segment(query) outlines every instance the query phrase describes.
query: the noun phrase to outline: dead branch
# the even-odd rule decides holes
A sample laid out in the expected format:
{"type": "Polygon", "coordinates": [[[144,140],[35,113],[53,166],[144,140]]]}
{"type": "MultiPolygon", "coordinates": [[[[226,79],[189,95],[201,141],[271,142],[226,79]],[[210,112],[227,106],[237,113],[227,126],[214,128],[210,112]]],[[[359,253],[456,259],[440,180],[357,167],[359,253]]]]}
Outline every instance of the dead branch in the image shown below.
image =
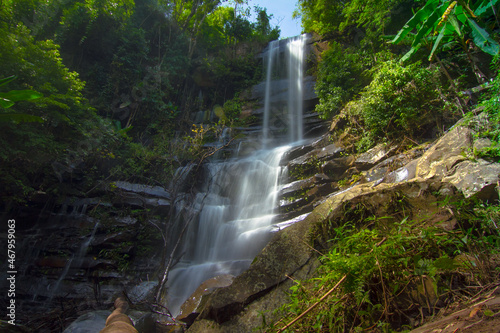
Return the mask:
{"type": "Polygon", "coordinates": [[[339,287],[342,282],[346,279],[347,275],[346,273],[339,282],[324,295],[315,303],[288,324],[279,330],[278,329],[278,333],[282,332],[286,329],[294,324],[298,321],[313,309],[325,299],[339,287]]]}

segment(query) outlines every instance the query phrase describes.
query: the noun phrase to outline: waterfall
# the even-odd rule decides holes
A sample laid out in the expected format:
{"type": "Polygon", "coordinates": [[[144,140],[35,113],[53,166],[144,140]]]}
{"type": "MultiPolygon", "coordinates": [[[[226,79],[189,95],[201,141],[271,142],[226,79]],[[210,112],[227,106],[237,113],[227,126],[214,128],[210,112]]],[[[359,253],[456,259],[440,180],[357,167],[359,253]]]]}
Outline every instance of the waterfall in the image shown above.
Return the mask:
{"type": "Polygon", "coordinates": [[[300,35],[302,36],[296,37],[287,44],[288,48],[288,81],[289,85],[288,92],[288,109],[290,137],[290,142],[298,141],[303,139],[303,83],[304,49],[306,35],[300,35]]]}
{"type": "Polygon", "coordinates": [[[179,220],[177,230],[172,236],[171,242],[175,243],[183,227],[187,225],[181,248],[182,258],[170,272],[167,284],[167,304],[171,313],[175,315],[179,314],[181,305],[196,289],[201,283],[210,278],[224,274],[238,275],[248,268],[254,258],[268,242],[273,232],[280,228],[273,224],[282,174],[280,163],[283,154],[288,150],[289,146],[270,148],[279,134],[286,137],[284,141],[291,142],[302,139],[302,95],[303,47],[305,43],[305,35],[286,40],[271,42],[264,56],[266,79],[262,141],[263,148],[248,156],[222,162],[205,163],[203,171],[204,185],[196,196],[189,213],[179,220]],[[280,58],[285,59],[287,69],[282,68],[280,58]]]}
{"type": "Polygon", "coordinates": [[[304,49],[307,37],[306,34],[282,41],[274,41],[270,43],[263,56],[264,60],[266,79],[264,103],[263,130],[263,146],[266,147],[271,138],[271,132],[279,133],[283,131],[288,131],[288,142],[295,142],[303,139],[303,95],[304,63],[304,49]]]}

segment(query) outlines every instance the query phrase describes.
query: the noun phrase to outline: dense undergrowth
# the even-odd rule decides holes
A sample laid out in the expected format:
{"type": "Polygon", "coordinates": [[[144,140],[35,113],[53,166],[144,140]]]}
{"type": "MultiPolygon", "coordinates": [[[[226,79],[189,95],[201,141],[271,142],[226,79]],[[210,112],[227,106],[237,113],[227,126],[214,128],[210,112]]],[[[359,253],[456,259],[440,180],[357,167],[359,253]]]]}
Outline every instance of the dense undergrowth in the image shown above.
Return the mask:
{"type": "Polygon", "coordinates": [[[380,217],[371,216],[362,220],[348,220],[342,225],[333,229],[330,241],[331,249],[320,258],[321,264],[315,277],[305,281],[296,281],[290,292],[290,302],[278,310],[283,316],[281,320],[270,327],[268,332],[361,332],[365,331],[376,332],[405,331],[423,323],[438,314],[440,310],[456,302],[467,302],[481,294],[492,290],[499,283],[500,261],[500,231],[498,227],[500,220],[500,209],[497,204],[488,204],[470,200],[450,201],[446,199],[438,205],[453,212],[458,226],[451,231],[438,224],[431,224],[428,217],[412,220],[407,216],[395,220],[394,216],[380,217]],[[317,302],[316,307],[288,328],[288,324],[317,302]],[[332,293],[330,289],[342,281],[332,293]]]}

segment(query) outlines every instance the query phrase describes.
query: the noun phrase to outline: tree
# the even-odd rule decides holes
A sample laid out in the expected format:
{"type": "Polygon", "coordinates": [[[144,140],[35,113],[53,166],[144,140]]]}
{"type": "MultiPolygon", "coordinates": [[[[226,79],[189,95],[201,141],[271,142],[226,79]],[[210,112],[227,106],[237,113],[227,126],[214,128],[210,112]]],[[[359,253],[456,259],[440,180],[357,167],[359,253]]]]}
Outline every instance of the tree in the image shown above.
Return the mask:
{"type": "Polygon", "coordinates": [[[348,1],[332,0],[299,0],[299,8],[294,14],[295,17],[301,17],[304,31],[309,32],[315,32],[321,35],[329,35],[335,32],[342,32],[351,27],[360,27],[378,34],[382,32],[390,20],[390,15],[392,10],[401,3],[407,0],[352,0],[348,1]]]}

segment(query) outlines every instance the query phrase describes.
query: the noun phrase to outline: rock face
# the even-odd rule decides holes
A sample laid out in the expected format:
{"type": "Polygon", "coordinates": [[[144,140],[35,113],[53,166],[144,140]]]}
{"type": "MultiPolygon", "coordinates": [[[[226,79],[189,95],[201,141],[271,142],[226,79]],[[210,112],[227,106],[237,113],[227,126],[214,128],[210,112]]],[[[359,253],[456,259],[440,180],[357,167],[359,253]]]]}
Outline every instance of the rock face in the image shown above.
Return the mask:
{"type": "Polygon", "coordinates": [[[292,149],[282,163],[288,166],[292,183],[284,187],[280,193],[283,213],[280,219],[285,220],[298,215],[297,211],[309,211],[305,218],[278,232],[254,261],[248,270],[236,277],[231,285],[217,290],[209,296],[188,332],[247,332],[258,329],[262,323],[262,315],[268,322],[278,319],[273,311],[286,302],[286,292],[292,284],[290,277],[297,279],[311,278],[319,264],[316,253],[309,244],[319,251],[327,249],[330,229],[338,223],[343,223],[346,213],[344,205],[347,201],[353,207],[360,204],[378,217],[401,213],[395,203],[398,196],[406,199],[406,213],[415,216],[431,216],[431,223],[440,223],[444,229],[454,228],[452,218],[441,212],[437,202],[445,197],[466,196],[476,196],[484,200],[498,199],[498,188],[500,164],[481,160],[473,160],[466,157],[474,145],[472,130],[460,123],[431,146],[424,146],[404,154],[394,155],[395,147],[378,146],[373,150],[356,158],[347,159],[339,155],[340,150],[328,148],[329,153],[322,154],[323,147],[313,144],[292,149]],[[342,176],[350,178],[343,182],[344,189],[339,190],[338,183],[342,176]],[[328,170],[335,170],[335,175],[329,176],[328,170]]]}
{"type": "MultiPolygon", "coordinates": [[[[61,327],[68,326],[70,322],[58,322],[47,317],[47,312],[66,319],[81,311],[99,309],[109,304],[126,289],[133,301],[139,303],[145,300],[152,291],[151,284],[140,288],[139,280],[147,281],[159,266],[161,255],[158,249],[164,246],[157,228],[165,228],[165,222],[153,217],[147,213],[168,214],[170,206],[170,196],[162,187],[120,182],[108,184],[107,191],[102,197],[87,198],[69,197],[54,205],[48,212],[41,214],[33,225],[25,225],[25,217],[16,218],[17,225],[16,232],[16,250],[18,275],[16,292],[17,318],[20,322],[36,322],[51,321],[42,332],[60,331],[61,327]]],[[[6,237],[1,237],[0,245],[6,248],[6,237]]],[[[84,327],[91,327],[88,322],[77,327],[84,327]]],[[[99,326],[98,315],[92,317],[99,326]]],[[[4,287],[5,279],[1,280],[0,286],[4,287]]]]}

